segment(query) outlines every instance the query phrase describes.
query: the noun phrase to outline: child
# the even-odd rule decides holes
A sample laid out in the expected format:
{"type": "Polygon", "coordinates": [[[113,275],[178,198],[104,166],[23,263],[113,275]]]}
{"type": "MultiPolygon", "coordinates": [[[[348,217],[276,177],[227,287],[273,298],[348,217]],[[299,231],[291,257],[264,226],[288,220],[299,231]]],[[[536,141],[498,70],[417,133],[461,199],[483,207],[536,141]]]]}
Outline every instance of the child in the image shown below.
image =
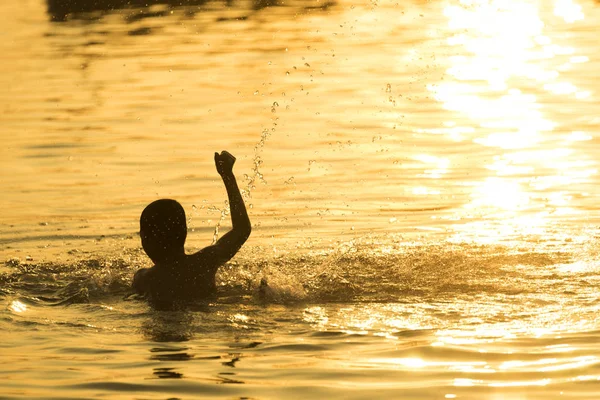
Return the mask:
{"type": "Polygon", "coordinates": [[[215,153],[215,165],[222,178],[228,194],[233,229],[219,239],[215,244],[207,247],[192,255],[185,255],[184,247],[187,231],[185,212],[181,205],[176,200],[164,199],[154,201],[145,208],[140,217],[140,233],[143,249],[154,263],[154,267],[139,269],[134,276],[133,285],[134,292],[147,296],[151,303],[167,305],[176,302],[210,297],[216,294],[215,274],[218,268],[233,257],[245,242],[251,233],[251,227],[248,215],[232,169],[236,158],[225,150],[221,154],[215,153]]]}

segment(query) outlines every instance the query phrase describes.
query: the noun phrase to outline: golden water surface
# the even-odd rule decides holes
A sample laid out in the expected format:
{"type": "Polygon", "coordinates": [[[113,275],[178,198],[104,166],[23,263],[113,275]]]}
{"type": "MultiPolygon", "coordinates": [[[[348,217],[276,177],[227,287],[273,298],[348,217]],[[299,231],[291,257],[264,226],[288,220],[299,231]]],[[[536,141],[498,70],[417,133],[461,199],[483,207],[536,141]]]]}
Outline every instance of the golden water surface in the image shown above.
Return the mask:
{"type": "Polygon", "coordinates": [[[47,398],[49,392],[61,398],[141,397],[373,398],[373,391],[393,398],[430,399],[457,398],[479,399],[598,398],[600,373],[598,226],[600,115],[599,2],[590,0],[289,1],[253,2],[150,1],[147,6],[129,7],[125,1],[100,0],[84,12],[76,6],[56,12],[54,0],[5,1],[0,3],[0,194],[0,236],[2,320],[2,350],[12,362],[0,379],[0,396],[47,398]],[[146,204],[160,197],[179,199],[189,218],[188,248],[200,248],[229,226],[225,191],[213,166],[212,153],[226,149],[237,157],[235,172],[249,209],[254,233],[234,263],[222,271],[221,283],[244,299],[212,304],[206,310],[166,316],[113,294],[115,276],[127,285],[135,269],[149,264],[139,249],[138,216],[146,204]],[[251,298],[259,276],[268,276],[274,287],[272,303],[258,304],[251,298]],[[84,275],[91,302],[78,303],[70,290],[84,275]],[[40,303],[51,288],[69,304],[40,303]]]}

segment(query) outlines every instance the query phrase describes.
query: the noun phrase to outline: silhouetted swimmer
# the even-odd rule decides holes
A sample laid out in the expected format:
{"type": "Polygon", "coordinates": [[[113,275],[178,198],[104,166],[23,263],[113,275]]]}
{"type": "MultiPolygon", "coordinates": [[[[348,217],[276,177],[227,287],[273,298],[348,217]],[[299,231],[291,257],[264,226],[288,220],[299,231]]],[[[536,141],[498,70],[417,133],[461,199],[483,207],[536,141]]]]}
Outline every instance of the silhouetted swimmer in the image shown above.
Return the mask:
{"type": "Polygon", "coordinates": [[[225,234],[213,245],[207,247],[191,255],[186,255],[184,249],[187,233],[186,216],[183,208],[176,200],[164,199],[154,201],[145,208],[140,217],[140,234],[143,248],[155,265],[150,268],[138,269],[133,280],[133,289],[138,293],[144,295],[153,303],[159,305],[168,305],[179,302],[210,297],[216,294],[215,274],[218,268],[233,257],[245,242],[251,233],[251,227],[248,215],[232,169],[236,158],[224,150],[221,154],[215,153],[215,162],[217,170],[223,180],[228,194],[232,224],[232,230],[225,234]]]}

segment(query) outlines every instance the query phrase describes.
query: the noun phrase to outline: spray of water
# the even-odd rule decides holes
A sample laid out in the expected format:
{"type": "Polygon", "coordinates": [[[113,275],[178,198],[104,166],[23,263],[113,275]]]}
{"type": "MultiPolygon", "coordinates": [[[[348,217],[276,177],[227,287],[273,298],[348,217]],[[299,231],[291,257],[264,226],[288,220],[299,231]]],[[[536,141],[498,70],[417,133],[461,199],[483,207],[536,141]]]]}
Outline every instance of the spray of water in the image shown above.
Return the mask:
{"type": "MultiPolygon", "coordinates": [[[[252,197],[251,194],[256,188],[256,183],[260,182],[263,184],[268,184],[260,170],[263,163],[261,155],[267,141],[273,131],[274,133],[278,118],[276,116],[273,120],[273,127],[270,129],[264,129],[259,140],[254,147],[252,170],[250,174],[244,174],[245,187],[241,189],[242,196],[247,203],[249,208],[253,207],[252,203],[250,202],[252,197]]],[[[230,214],[230,206],[228,201],[225,201],[224,207],[221,209],[214,207],[210,207],[209,210],[217,212],[220,212],[220,218],[215,227],[213,235],[213,245],[218,240],[220,227],[222,223],[230,214]]],[[[272,113],[280,105],[276,102],[274,102],[272,108],[272,113]]]]}
{"type": "Polygon", "coordinates": [[[208,209],[212,211],[216,211],[220,212],[220,217],[215,227],[213,235],[213,239],[212,244],[214,244],[217,242],[219,235],[219,231],[221,223],[226,219],[230,212],[230,208],[229,203],[226,199],[225,204],[223,209],[219,209],[215,207],[211,207],[208,209]]]}

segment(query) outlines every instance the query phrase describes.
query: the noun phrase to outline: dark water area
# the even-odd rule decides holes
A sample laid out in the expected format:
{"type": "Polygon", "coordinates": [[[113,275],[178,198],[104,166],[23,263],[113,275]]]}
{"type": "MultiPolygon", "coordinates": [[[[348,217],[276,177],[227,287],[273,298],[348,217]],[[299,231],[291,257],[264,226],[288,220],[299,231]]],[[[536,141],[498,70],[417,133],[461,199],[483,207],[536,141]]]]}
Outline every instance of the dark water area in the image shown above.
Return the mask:
{"type": "Polygon", "coordinates": [[[1,2],[0,127],[3,143],[0,154],[0,320],[0,399],[316,398],[505,399],[597,399],[600,391],[600,295],[598,179],[600,49],[597,38],[600,4],[596,1],[336,1],[222,1],[23,0],[1,2]],[[210,244],[230,228],[227,196],[212,162],[212,153],[226,149],[238,158],[234,168],[252,221],[252,235],[236,257],[218,270],[218,298],[169,312],[156,310],[131,292],[134,271],[152,265],[139,244],[139,215],[147,204],[159,198],[179,199],[188,217],[188,254],[210,244]]]}
{"type": "MultiPolygon", "coordinates": [[[[150,1],[142,0],[46,0],[48,13],[51,21],[63,22],[69,19],[75,20],[80,19],[88,21],[98,20],[104,15],[111,12],[121,12],[130,13],[126,17],[127,22],[132,22],[146,18],[166,17],[173,9],[185,11],[186,17],[192,18],[197,14],[214,7],[214,2],[203,0],[154,0],[150,1]]],[[[269,7],[297,5],[302,6],[305,11],[312,10],[324,10],[335,5],[335,2],[314,2],[306,1],[286,2],[275,0],[253,0],[249,2],[224,1],[223,6],[230,8],[243,8],[250,4],[251,10],[256,11],[269,7]]],[[[246,20],[250,15],[241,15],[233,20],[246,20]]],[[[132,34],[147,34],[144,30],[132,34]]],[[[218,21],[227,21],[225,17],[218,21]]]]}
{"type": "Polygon", "coordinates": [[[166,16],[166,11],[150,14],[145,12],[144,8],[158,5],[171,7],[182,6],[195,6],[197,7],[205,5],[208,1],[187,0],[189,1],[152,1],[118,0],[47,0],[47,9],[52,21],[65,21],[70,14],[74,18],[81,17],[81,13],[104,13],[117,11],[123,9],[132,9],[137,8],[140,12],[148,17],[153,16],[155,17],[166,16]]]}

